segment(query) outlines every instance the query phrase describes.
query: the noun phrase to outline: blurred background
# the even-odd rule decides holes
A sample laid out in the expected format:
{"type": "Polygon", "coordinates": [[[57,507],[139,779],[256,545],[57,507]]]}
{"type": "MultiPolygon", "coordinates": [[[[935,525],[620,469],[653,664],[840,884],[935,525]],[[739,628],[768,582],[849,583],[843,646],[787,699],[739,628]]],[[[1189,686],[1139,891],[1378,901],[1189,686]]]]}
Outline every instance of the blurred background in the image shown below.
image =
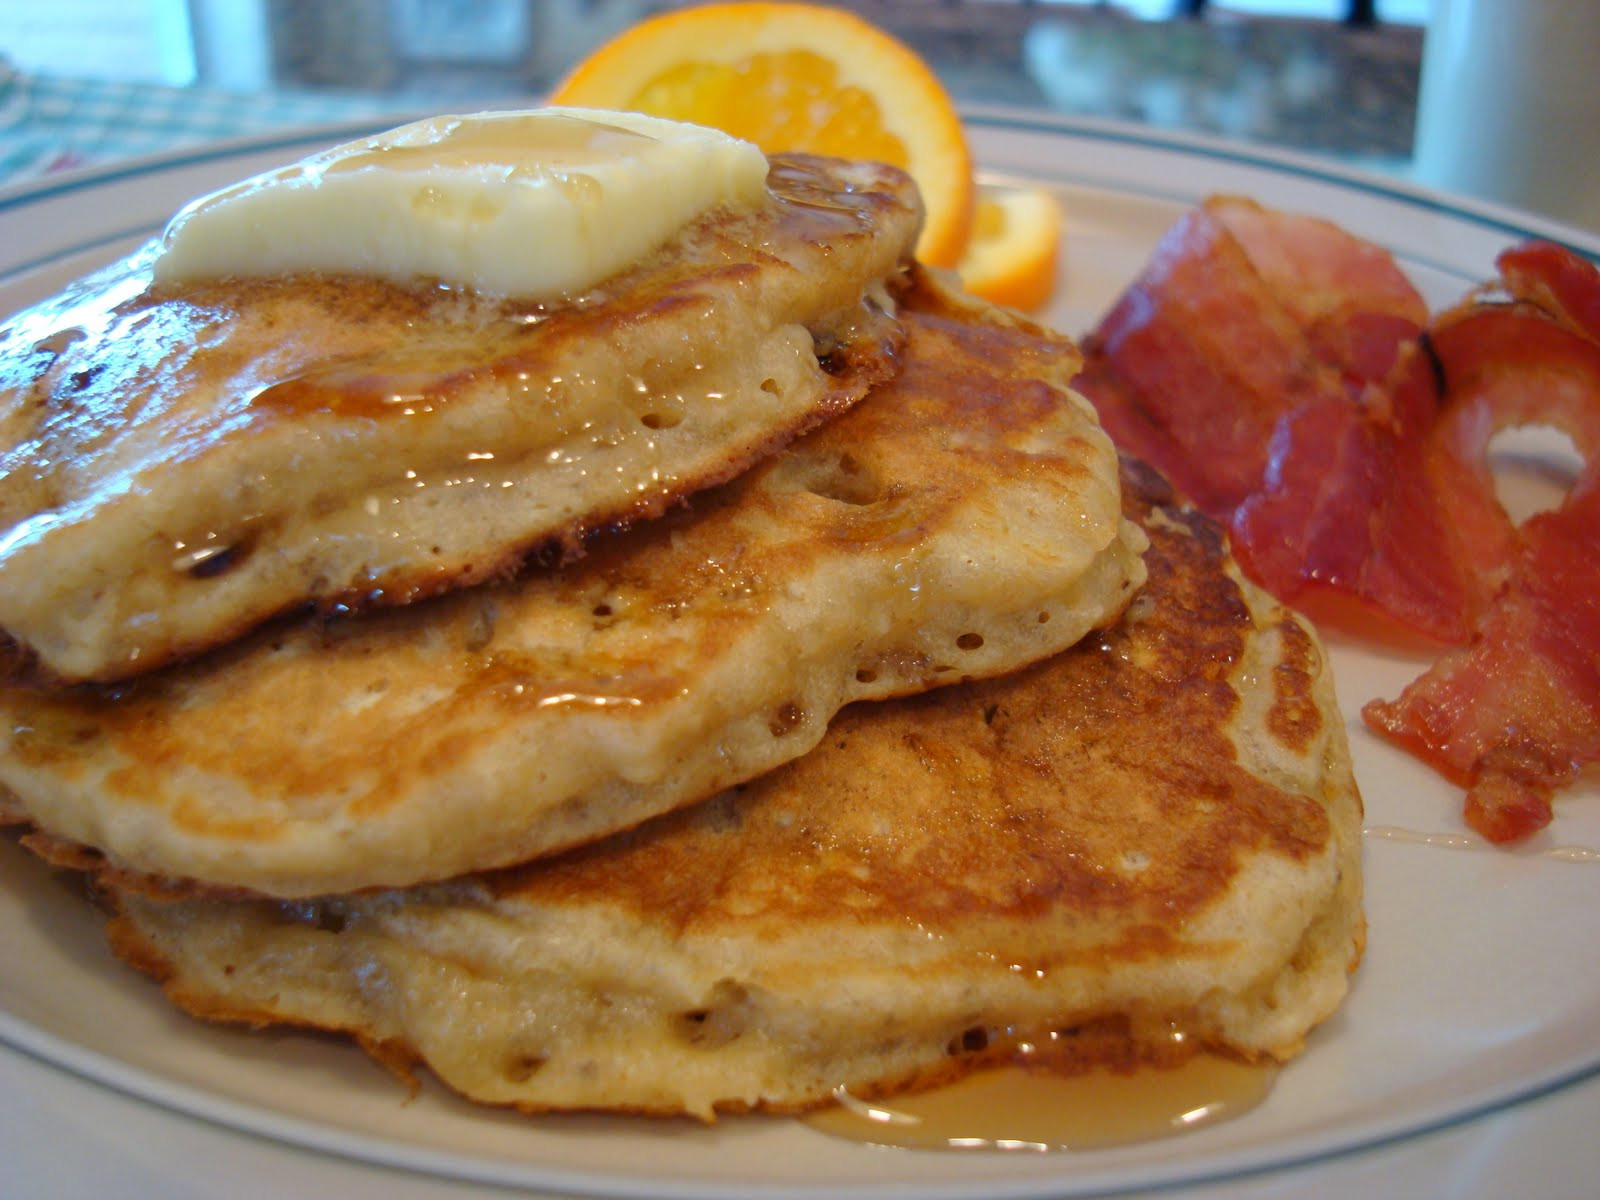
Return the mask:
{"type": "MultiPolygon", "coordinates": [[[[0,178],[10,178],[195,138],[248,132],[264,124],[525,101],[538,95],[580,56],[616,31],[667,4],[645,0],[49,0],[0,0],[0,178]]],[[[1404,169],[1411,153],[1428,0],[1119,0],[863,0],[848,5],[904,38],[933,62],[958,100],[1036,106],[1073,114],[1110,117],[1323,153],[1382,169],[1404,169]]]]}
{"type": "MultiPolygon", "coordinates": [[[[960,103],[1023,106],[1293,150],[1600,228],[1600,0],[856,0],[843,4],[898,35],[930,61],[960,103]]],[[[0,0],[0,184],[97,161],[288,126],[535,102],[571,65],[607,38],[673,0],[0,0]]]]}

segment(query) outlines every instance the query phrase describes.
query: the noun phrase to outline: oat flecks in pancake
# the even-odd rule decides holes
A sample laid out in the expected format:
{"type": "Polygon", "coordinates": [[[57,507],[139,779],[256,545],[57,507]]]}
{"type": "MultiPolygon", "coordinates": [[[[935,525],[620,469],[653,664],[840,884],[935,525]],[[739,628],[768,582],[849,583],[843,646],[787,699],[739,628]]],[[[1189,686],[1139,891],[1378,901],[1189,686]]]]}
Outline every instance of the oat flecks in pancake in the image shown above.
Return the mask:
{"type": "Polygon", "coordinates": [[[426,888],[301,904],[213,901],[164,904],[125,894],[111,933],[119,953],[161,979],[177,1004],[211,1019],[289,1022],[349,1032],[396,1059],[421,1060],[451,1087],[478,1101],[526,1108],[698,1113],[806,1107],[843,1085],[864,1096],[967,1071],[1020,1040],[1080,1029],[1086,1058],[1170,1052],[1170,1033],[1249,1057],[1288,1058],[1343,999],[1364,941],[1359,846],[1361,807],[1327,667],[1311,629],[1236,574],[1219,528],[1172,503],[1155,477],[1136,468],[1125,478],[1129,509],[1150,532],[1149,583],[1118,625],[1023,673],[844,711],[812,754],[740,789],[542,864],[426,888]]]}
{"type": "Polygon", "coordinates": [[[764,772],[811,749],[841,705],[1003,672],[1053,653],[1117,616],[1143,579],[1141,534],[1120,516],[1116,455],[1085,402],[1064,387],[1079,363],[1071,342],[920,279],[902,307],[909,340],[898,376],[848,413],[684,509],[597,542],[585,557],[562,569],[351,620],[267,629],[244,643],[117,688],[53,692],[0,686],[0,776],[42,831],[101,850],[116,868],[289,897],[413,883],[514,863],[611,833],[764,772]]]}
{"type": "Polygon", "coordinates": [[[120,679],[227,640],[272,615],[309,602],[328,610],[400,604],[502,574],[531,552],[559,557],[576,549],[583,531],[658,514],[682,496],[729,478],[778,445],[850,404],[891,372],[899,331],[884,309],[884,285],[904,267],[920,223],[920,204],[907,176],[884,166],[776,157],[764,207],[707,214],[651,258],[564,306],[492,300],[419,282],[414,288],[347,276],[227,280],[166,291],[149,285],[149,250],[0,327],[0,630],[29,652],[43,675],[61,680],[120,679]]]}

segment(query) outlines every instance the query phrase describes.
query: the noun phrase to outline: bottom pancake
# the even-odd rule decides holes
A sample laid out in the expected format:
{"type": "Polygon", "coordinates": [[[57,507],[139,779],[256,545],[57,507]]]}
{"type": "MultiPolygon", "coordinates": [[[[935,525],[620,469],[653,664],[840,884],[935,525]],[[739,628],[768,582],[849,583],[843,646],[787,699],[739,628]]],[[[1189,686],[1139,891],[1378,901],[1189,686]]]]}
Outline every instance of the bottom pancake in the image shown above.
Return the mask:
{"type": "Polygon", "coordinates": [[[420,1062],[470,1099],[532,1111],[583,1109],[659,1113],[800,1109],[827,1101],[841,1085],[866,1096],[952,1076],[1053,1031],[1088,1030],[1091,1057],[1138,1057],[1182,1041],[1254,1058],[1287,1059],[1341,1002],[1364,941],[1359,853],[1361,807],[1327,665],[1312,630],[1237,574],[1217,526],[1175,503],[1159,478],[1132,464],[1124,468],[1124,507],[1150,534],[1149,583],[1118,625],[1018,675],[845,710],[816,750],[784,768],[700,805],[542,863],[425,887],[311,901],[158,900],[113,890],[112,944],[123,957],[160,979],[177,1005],[207,1019],[343,1030],[392,1067],[420,1062]]]}

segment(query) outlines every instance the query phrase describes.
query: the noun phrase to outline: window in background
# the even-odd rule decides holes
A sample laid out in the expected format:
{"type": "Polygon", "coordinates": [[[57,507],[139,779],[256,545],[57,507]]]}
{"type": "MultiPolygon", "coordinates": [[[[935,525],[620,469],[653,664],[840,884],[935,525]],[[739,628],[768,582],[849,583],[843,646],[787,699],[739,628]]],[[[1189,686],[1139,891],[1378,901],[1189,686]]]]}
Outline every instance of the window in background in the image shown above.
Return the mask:
{"type": "MultiPolygon", "coordinates": [[[[1210,0],[1209,7],[1248,15],[1305,17],[1335,20],[1343,19],[1350,7],[1349,0],[1210,0]]],[[[1430,0],[1376,0],[1376,15],[1380,21],[1401,24],[1426,25],[1430,0]]]]}
{"type": "Polygon", "coordinates": [[[390,0],[389,22],[396,49],[405,59],[467,62],[514,62],[526,54],[534,20],[533,6],[523,0],[390,0]]]}
{"type": "Polygon", "coordinates": [[[51,0],[46,4],[27,0],[0,0],[0,55],[21,70],[43,75],[179,85],[194,82],[196,69],[187,0],[51,0]]]}
{"type": "MultiPolygon", "coordinates": [[[[1350,0],[1205,0],[1203,6],[1211,11],[1253,16],[1290,17],[1335,20],[1343,20],[1350,11],[1350,0]]],[[[1430,0],[1376,0],[1376,14],[1379,21],[1399,24],[1426,25],[1430,0]]],[[[1109,6],[1146,20],[1164,20],[1192,6],[1183,0],[1109,0],[1109,6]]],[[[1101,7],[1107,0],[1044,0],[1044,3],[1101,7]]]]}
{"type": "Polygon", "coordinates": [[[238,91],[265,90],[273,83],[272,48],[266,0],[187,0],[196,70],[196,81],[212,85],[221,84],[238,91]]]}
{"type": "Polygon", "coordinates": [[[1044,15],[1024,33],[1022,51],[1024,68],[1050,108],[1073,114],[1121,119],[1182,132],[1197,132],[1327,154],[1382,169],[1400,164],[1410,157],[1423,27],[1382,18],[1371,26],[1346,22],[1353,6],[1346,0],[1220,0],[1184,6],[1189,14],[1203,9],[1204,19],[1148,20],[1119,0],[1104,4],[1049,0],[1030,9],[1044,15]]]}

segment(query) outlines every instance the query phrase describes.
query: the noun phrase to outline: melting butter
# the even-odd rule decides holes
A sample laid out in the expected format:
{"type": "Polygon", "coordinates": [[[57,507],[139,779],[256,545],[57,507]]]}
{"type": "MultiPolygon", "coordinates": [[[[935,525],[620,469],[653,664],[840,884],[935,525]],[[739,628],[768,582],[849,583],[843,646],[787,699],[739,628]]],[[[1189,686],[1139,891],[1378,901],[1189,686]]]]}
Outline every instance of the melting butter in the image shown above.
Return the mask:
{"type": "Polygon", "coordinates": [[[286,168],[265,173],[192,202],[168,224],[153,269],[163,283],[312,272],[361,274],[403,282],[427,280],[499,296],[549,300],[576,293],[621,270],[666,242],[685,225],[716,206],[754,206],[764,193],[768,163],[758,147],[712,129],[629,113],[569,107],[433,117],[323,152],[286,168]]]}

